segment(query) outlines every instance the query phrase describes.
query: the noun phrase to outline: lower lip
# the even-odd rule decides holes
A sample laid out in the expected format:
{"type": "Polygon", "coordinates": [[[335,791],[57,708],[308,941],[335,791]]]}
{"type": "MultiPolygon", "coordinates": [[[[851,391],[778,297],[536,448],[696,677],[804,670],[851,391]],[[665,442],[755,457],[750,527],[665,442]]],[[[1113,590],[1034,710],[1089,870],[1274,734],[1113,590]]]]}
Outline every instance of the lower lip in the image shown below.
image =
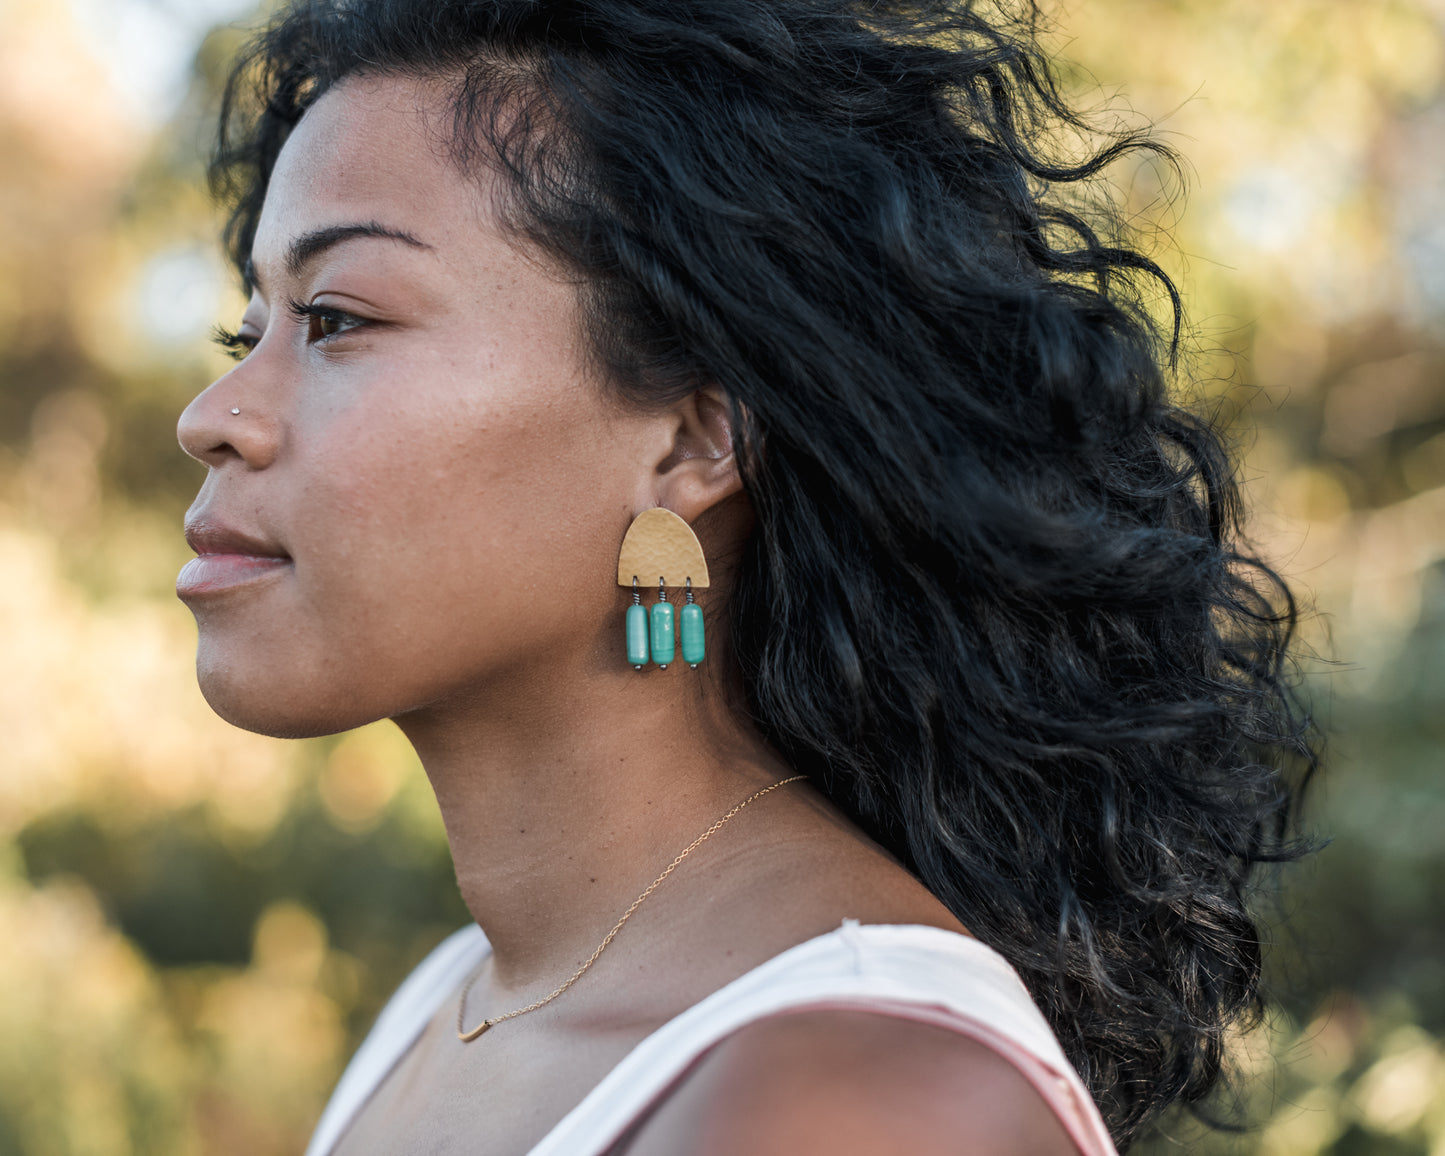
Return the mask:
{"type": "Polygon", "coordinates": [[[289,558],[235,554],[204,554],[188,562],[179,573],[176,585],[177,595],[183,599],[236,588],[257,582],[291,565],[289,558]]]}

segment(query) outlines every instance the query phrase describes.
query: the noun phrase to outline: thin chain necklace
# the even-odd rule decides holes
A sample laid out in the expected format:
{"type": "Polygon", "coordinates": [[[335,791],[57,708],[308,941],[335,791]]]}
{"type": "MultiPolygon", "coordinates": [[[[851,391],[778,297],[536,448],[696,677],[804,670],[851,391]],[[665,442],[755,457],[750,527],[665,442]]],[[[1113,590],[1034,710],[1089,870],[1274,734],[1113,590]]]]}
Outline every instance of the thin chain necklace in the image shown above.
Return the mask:
{"type": "Polygon", "coordinates": [[[776,782],[756,792],[736,805],[699,836],[678,855],[627,909],[590,956],[575,973],[548,995],[528,1005],[498,1016],[486,1019],[470,1031],[464,1029],[466,1003],[469,992],[481,973],[480,969],[468,979],[462,990],[457,1016],[457,1036],[463,1042],[472,1042],[497,1024],[538,1009],[559,997],[578,981],[597,960],[632,915],[663,881],[698,847],[752,802],[783,786],[805,779],[805,775],[795,775],[776,782]]]}

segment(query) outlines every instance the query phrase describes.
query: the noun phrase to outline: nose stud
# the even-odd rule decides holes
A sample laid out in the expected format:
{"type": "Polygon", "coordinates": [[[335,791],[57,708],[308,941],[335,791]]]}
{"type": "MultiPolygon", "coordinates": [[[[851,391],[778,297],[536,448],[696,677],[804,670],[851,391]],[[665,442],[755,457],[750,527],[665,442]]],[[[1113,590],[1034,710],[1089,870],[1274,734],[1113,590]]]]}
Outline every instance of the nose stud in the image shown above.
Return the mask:
{"type": "Polygon", "coordinates": [[[232,415],[240,415],[241,411],[239,407],[233,407],[230,411],[232,415]]]}

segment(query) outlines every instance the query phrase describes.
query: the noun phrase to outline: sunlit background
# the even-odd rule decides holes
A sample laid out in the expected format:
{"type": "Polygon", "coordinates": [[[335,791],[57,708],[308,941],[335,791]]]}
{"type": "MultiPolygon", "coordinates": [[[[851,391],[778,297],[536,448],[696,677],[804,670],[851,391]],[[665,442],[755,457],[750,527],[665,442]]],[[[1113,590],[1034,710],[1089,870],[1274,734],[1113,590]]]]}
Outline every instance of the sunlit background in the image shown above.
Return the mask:
{"type": "MultiPolygon", "coordinates": [[[[202,473],[173,442],[178,410],[227,364],[205,342],[210,325],[238,320],[239,298],[220,259],[201,174],[218,80],[255,7],[250,0],[0,0],[0,1155],[298,1153],[338,1071],[392,986],[433,943],[463,919],[430,791],[406,745],[384,725],[333,740],[283,744],[237,731],[213,718],[194,688],[192,619],[171,594],[175,574],[188,555],[178,523],[202,473]]],[[[1309,667],[1313,701],[1334,737],[1311,819],[1334,843],[1288,877],[1269,967],[1277,1005],[1271,1031],[1240,1047],[1240,1092],[1257,1126],[1239,1138],[1207,1137],[1180,1123],[1151,1152],[1445,1156],[1445,518],[1445,0],[1073,0],[1056,23],[1071,86],[1107,118],[1130,108],[1154,120],[1190,163],[1187,197],[1148,167],[1113,174],[1118,197],[1189,298],[1194,387],[1236,423],[1258,541],[1315,607],[1305,634],[1334,664],[1309,667]]]]}

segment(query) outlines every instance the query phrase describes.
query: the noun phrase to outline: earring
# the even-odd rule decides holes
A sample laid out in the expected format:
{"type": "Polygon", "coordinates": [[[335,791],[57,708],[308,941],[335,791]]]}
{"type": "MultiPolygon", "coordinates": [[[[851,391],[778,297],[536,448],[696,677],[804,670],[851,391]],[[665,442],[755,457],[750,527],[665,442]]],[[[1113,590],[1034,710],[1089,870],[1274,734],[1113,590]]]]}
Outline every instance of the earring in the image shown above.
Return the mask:
{"type": "Polygon", "coordinates": [[[674,660],[679,618],[681,626],[683,658],[693,669],[703,660],[705,649],[702,609],[694,600],[693,587],[704,588],[710,584],[706,562],[697,537],[682,517],[663,507],[655,507],[638,514],[627,531],[619,553],[617,584],[633,589],[633,604],[628,607],[626,623],[626,660],[640,671],[650,659],[664,669],[674,660]],[[658,574],[659,599],[649,612],[641,605],[639,578],[658,574]],[[666,593],[666,586],[686,586],[686,601],[677,617],[666,593]]]}
{"type": "Polygon", "coordinates": [[[673,607],[668,602],[663,578],[659,576],[659,600],[651,607],[651,645],[653,659],[664,671],[675,656],[675,624],[673,607]]]}
{"type": "Polygon", "coordinates": [[[627,609],[626,624],[627,661],[640,671],[650,661],[649,630],[647,610],[642,606],[636,575],[632,579],[633,593],[633,604],[627,609]]]}
{"type": "Polygon", "coordinates": [[[680,622],[681,646],[683,660],[694,670],[705,656],[705,643],[702,608],[695,603],[693,592],[693,583],[690,577],[686,580],[686,600],[679,614],[680,622]]]}

